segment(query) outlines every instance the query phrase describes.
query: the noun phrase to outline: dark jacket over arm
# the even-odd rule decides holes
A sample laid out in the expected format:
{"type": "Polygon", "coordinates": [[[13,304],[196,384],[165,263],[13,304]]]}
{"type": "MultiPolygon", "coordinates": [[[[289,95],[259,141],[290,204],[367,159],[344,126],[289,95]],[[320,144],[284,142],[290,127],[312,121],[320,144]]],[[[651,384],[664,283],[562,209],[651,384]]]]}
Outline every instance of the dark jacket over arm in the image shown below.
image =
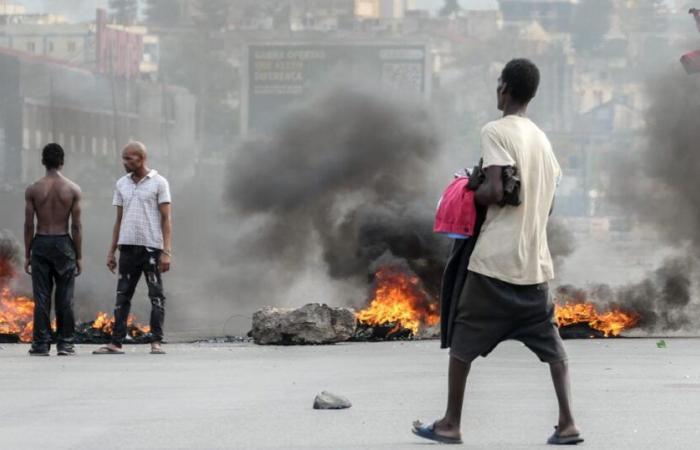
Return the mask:
{"type": "Polygon", "coordinates": [[[441,311],[441,348],[449,348],[451,344],[451,339],[454,320],[460,296],[466,280],[470,258],[475,246],[482,225],[486,216],[487,207],[476,205],[477,215],[474,235],[468,239],[460,239],[455,241],[450,255],[447,261],[443,275],[440,297],[441,311]]]}

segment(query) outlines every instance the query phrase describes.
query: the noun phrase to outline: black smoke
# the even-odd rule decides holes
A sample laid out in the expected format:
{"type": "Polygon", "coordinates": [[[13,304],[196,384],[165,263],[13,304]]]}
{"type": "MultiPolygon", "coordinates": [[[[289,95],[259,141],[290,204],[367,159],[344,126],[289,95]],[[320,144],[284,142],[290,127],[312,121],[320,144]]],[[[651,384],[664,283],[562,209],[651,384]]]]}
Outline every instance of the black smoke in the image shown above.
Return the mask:
{"type": "Polygon", "coordinates": [[[328,274],[335,279],[352,279],[366,281],[371,274],[372,263],[385,254],[404,260],[433,293],[437,292],[449,241],[432,233],[432,223],[437,194],[428,181],[431,166],[439,151],[437,131],[427,110],[419,104],[365,90],[361,91],[343,87],[319,95],[306,104],[292,111],[278,124],[272,136],[248,140],[236,152],[229,165],[227,193],[228,204],[245,217],[258,216],[259,224],[237,247],[236,258],[260,262],[269,259],[284,261],[287,269],[301,268],[312,249],[319,244],[328,274]]]}
{"type": "Polygon", "coordinates": [[[700,116],[700,78],[685,75],[678,70],[655,77],[646,84],[650,106],[645,115],[646,143],[638,148],[622,149],[611,164],[611,187],[610,198],[627,214],[643,224],[652,226],[668,244],[677,248],[682,257],[665,261],[660,268],[640,283],[622,288],[615,295],[615,302],[641,312],[645,327],[650,329],[677,330],[697,322],[699,316],[693,302],[693,288],[697,278],[697,260],[700,255],[700,192],[697,188],[697,179],[700,172],[700,128],[697,123],[700,116]]]}
{"type": "Polygon", "coordinates": [[[697,270],[696,260],[691,257],[676,257],[665,260],[659,268],[648,274],[642,281],[612,288],[606,284],[595,285],[587,289],[581,289],[568,285],[560,286],[557,291],[557,300],[562,303],[569,301],[576,303],[589,302],[596,304],[601,312],[617,309],[638,314],[640,319],[637,327],[650,332],[660,332],[677,331],[693,324],[695,310],[692,306],[692,285],[690,275],[697,270]]]}

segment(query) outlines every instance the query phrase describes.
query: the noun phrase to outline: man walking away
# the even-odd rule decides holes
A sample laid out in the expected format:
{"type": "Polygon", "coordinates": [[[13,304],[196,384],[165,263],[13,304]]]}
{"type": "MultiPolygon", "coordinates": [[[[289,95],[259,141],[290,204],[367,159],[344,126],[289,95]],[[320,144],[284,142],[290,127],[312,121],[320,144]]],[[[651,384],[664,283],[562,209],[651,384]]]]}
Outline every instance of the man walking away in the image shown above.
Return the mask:
{"type": "Polygon", "coordinates": [[[107,267],[114,274],[117,267],[115,252],[119,250],[117,295],[115,311],[115,325],[113,330],[111,343],[94,351],[95,354],[123,354],[122,345],[127,333],[127,321],[131,306],[131,301],[141,275],[145,275],[151,306],[150,326],[152,337],[151,354],[164,354],[162,347],[165,306],[165,300],[161,275],[169,270],[171,253],[171,196],[167,180],[156,171],[147,166],[147,148],[140,142],[131,142],[122,150],[122,161],[127,174],[117,181],[113,201],[117,212],[110,249],[107,258],[107,267]]]}
{"type": "Polygon", "coordinates": [[[81,253],[81,191],[79,186],[61,174],[64,161],[64,151],[59,144],[50,143],[42,150],[42,163],[46,169],[46,175],[27,188],[25,195],[26,204],[24,233],[25,249],[25,272],[31,275],[35,305],[32,344],[28,354],[35,356],[48,356],[51,344],[50,323],[51,300],[52,292],[55,285],[55,296],[57,335],[57,354],[62,356],[75,355],[73,340],[75,327],[73,307],[74,279],[82,272],[81,253]],[[71,236],[68,234],[69,220],[71,236]]]}
{"type": "Polygon", "coordinates": [[[561,172],[547,137],[526,115],[527,106],[536,93],[540,77],[538,68],[529,60],[517,59],[509,62],[503,70],[497,86],[498,109],[503,111],[503,117],[486,125],[482,130],[481,141],[486,180],[476,191],[475,199],[478,204],[488,207],[486,217],[469,262],[466,282],[461,294],[454,320],[448,374],[448,398],[445,416],[429,425],[415,422],[413,432],[421,437],[447,443],[461,443],[460,427],[466,380],[473,360],[480,355],[485,356],[504,340],[514,339],[522,342],[549,366],[559,406],[558,424],[546,443],[555,445],[576,444],[583,441],[575,424],[571,409],[567,356],[554,319],[554,307],[549,294],[548,280],[554,277],[551,257],[546,238],[547,221],[553,204],[556,185],[561,172]],[[504,197],[503,176],[504,168],[510,166],[517,168],[521,177],[520,206],[505,206],[501,204],[504,197]]]}

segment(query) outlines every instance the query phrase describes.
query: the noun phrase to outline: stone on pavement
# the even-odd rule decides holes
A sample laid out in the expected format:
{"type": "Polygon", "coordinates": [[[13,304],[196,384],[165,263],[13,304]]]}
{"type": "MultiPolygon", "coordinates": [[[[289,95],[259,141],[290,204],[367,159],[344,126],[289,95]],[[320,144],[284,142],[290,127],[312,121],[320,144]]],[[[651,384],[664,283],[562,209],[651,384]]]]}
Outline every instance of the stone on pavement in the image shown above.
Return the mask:
{"type": "Polygon", "coordinates": [[[324,410],[331,409],[346,409],[352,406],[351,402],[347,398],[325,391],[323,391],[315,397],[313,407],[315,409],[320,409],[324,410]]]}

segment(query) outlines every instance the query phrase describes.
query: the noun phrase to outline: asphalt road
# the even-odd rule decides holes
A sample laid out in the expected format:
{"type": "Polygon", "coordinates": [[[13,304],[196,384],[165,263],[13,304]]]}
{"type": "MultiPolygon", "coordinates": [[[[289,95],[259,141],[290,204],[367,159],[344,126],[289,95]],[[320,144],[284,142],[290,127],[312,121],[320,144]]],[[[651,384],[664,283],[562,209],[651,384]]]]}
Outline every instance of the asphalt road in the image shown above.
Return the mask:
{"type": "MultiPolygon", "coordinates": [[[[263,347],[252,344],[170,344],[164,356],[149,355],[145,346],[127,346],[127,355],[92,356],[93,346],[79,346],[77,357],[27,357],[28,345],[1,345],[0,359],[1,372],[0,449],[125,449],[158,448],[165,449],[236,448],[403,449],[429,446],[409,432],[413,419],[435,419],[443,412],[446,392],[447,353],[438,349],[438,341],[350,344],[310,347],[263,347]],[[353,408],[340,411],[313,411],[313,397],[323,389],[349,397],[353,408]]],[[[568,341],[573,381],[574,409],[588,449],[677,449],[700,448],[700,339],[666,339],[666,348],[658,348],[654,338],[568,341]]],[[[463,427],[464,447],[496,449],[541,448],[556,421],[556,403],[546,367],[520,343],[510,342],[500,345],[490,357],[474,363],[466,400],[463,427]]]]}

